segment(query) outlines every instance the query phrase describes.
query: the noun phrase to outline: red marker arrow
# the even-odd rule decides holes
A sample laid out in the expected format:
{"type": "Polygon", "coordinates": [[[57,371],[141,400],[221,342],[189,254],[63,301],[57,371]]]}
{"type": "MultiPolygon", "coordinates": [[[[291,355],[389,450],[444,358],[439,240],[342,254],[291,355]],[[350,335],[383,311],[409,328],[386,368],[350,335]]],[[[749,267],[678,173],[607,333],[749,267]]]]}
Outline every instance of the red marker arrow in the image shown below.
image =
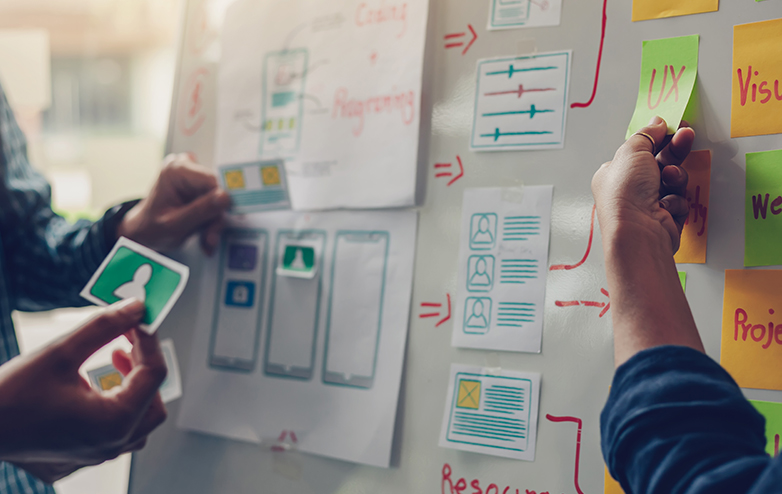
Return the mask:
{"type": "Polygon", "coordinates": [[[458,180],[463,177],[464,173],[463,164],[461,159],[457,154],[456,158],[460,170],[458,174],[454,176],[453,172],[446,170],[452,168],[452,163],[436,163],[434,166],[436,172],[435,174],[435,178],[442,178],[453,177],[447,184],[448,187],[458,180]]]}
{"type": "MultiPolygon", "coordinates": [[[[419,318],[425,318],[442,317],[441,310],[440,310],[444,304],[438,303],[425,302],[420,304],[421,308],[424,309],[438,308],[438,312],[430,312],[419,314],[419,318]]],[[[450,294],[446,294],[447,296],[447,315],[438,322],[434,327],[438,327],[447,321],[451,318],[451,303],[450,294]]]]}
{"type": "MultiPolygon", "coordinates": [[[[459,33],[452,33],[444,36],[445,44],[445,49],[455,48],[464,46],[467,32],[463,32],[459,33]]],[[[466,45],[462,52],[462,55],[466,54],[475,41],[477,40],[478,36],[471,24],[468,24],[468,28],[471,34],[472,38],[466,45]]]]}
{"type": "Polygon", "coordinates": [[[605,289],[601,289],[601,293],[609,298],[609,302],[583,301],[574,300],[572,301],[555,301],[555,305],[558,307],[570,307],[579,306],[594,307],[602,309],[598,316],[601,318],[605,315],[610,308],[610,299],[609,292],[605,289]]]}

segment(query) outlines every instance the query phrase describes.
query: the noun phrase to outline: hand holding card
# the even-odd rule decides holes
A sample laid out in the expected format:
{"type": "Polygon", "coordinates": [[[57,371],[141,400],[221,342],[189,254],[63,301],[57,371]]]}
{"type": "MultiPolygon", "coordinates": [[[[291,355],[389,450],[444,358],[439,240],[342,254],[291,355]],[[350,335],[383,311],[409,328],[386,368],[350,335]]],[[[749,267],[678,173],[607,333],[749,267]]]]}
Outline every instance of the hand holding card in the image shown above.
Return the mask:
{"type": "Polygon", "coordinates": [[[105,306],[131,297],[145,303],[147,311],[139,328],[151,335],[156,331],[183,292],[189,276],[189,268],[131,240],[121,237],[81,292],[82,297],[98,305],[105,306]]]}

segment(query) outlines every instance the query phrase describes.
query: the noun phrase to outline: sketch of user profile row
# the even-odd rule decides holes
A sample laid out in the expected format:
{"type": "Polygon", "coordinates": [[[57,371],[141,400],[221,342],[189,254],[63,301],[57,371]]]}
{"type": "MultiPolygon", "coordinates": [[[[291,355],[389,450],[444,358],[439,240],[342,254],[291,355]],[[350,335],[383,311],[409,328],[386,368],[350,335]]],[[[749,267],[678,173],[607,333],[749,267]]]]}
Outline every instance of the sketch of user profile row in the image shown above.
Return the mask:
{"type": "Polygon", "coordinates": [[[474,113],[470,148],[474,151],[496,151],[553,149],[564,148],[571,55],[571,50],[525,56],[482,60],[478,62],[474,113]]]}
{"type": "Polygon", "coordinates": [[[220,253],[217,295],[211,334],[209,366],[223,370],[253,372],[258,359],[262,325],[268,323],[264,340],[263,369],[266,376],[310,380],[315,376],[317,342],[321,318],[325,317],[325,341],[321,379],[325,383],[365,388],[372,387],[375,374],[378,346],[381,334],[385,284],[388,267],[389,231],[336,231],[330,258],[323,258],[329,234],[323,230],[277,230],[272,244],[269,232],[263,229],[233,228],[225,234],[220,253]],[[270,255],[272,268],[266,275],[268,245],[273,245],[270,255]],[[269,279],[268,303],[264,314],[265,283],[269,279]],[[329,276],[328,298],[323,297],[326,272],[329,276]]]}

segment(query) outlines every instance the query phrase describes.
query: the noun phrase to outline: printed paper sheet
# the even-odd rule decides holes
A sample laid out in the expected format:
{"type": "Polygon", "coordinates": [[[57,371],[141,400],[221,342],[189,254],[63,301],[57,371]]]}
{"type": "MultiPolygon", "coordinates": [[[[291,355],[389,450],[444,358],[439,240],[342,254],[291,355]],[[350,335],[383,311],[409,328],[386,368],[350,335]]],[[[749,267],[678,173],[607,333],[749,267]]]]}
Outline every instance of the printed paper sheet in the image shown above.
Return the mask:
{"type": "Polygon", "coordinates": [[[239,0],[227,12],[222,41],[223,53],[219,67],[216,154],[217,166],[280,158],[285,160],[293,209],[372,208],[414,205],[424,45],[429,1],[401,2],[382,0],[288,0],[284,2],[262,2],[239,0]]]}
{"type": "Polygon", "coordinates": [[[389,465],[410,308],[417,216],[416,212],[263,213],[235,220],[224,234],[220,253],[206,265],[201,292],[200,326],[196,327],[184,401],[178,424],[184,428],[256,443],[284,436],[295,438],[298,450],[348,461],[384,467],[389,465]]]}
{"type": "Polygon", "coordinates": [[[529,186],[521,188],[481,188],[464,190],[459,265],[459,291],[455,306],[452,342],[454,346],[510,351],[540,353],[543,321],[553,186],[529,186]]]}
{"type": "Polygon", "coordinates": [[[562,0],[491,0],[488,25],[488,30],[546,26],[555,26],[560,24],[562,5],[562,0]]]}

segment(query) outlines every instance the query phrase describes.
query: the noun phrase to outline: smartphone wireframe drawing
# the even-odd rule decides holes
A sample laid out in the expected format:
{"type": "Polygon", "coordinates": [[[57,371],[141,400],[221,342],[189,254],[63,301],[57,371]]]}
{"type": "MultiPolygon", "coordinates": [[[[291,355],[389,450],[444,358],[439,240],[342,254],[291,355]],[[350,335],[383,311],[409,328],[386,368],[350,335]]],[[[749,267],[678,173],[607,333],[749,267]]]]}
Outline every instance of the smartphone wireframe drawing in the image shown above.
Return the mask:
{"type": "Polygon", "coordinates": [[[298,151],[301,138],[303,107],[302,97],[304,95],[308,62],[308,51],[303,48],[268,53],[264,59],[262,85],[262,132],[260,142],[260,155],[266,157],[286,157],[298,151]]]}

